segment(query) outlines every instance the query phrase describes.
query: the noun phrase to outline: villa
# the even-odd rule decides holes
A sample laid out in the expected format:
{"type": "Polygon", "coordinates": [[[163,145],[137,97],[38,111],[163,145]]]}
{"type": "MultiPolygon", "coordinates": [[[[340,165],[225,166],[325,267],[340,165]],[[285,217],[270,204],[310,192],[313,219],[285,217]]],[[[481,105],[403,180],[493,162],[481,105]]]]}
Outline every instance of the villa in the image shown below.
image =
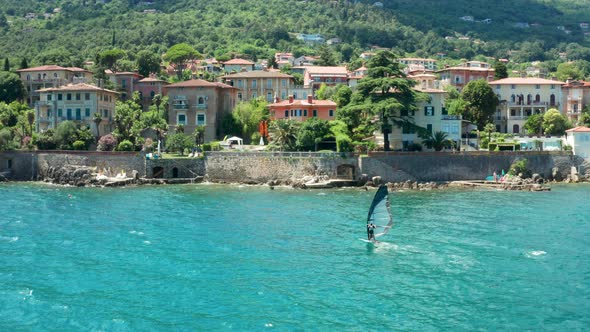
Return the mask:
{"type": "Polygon", "coordinates": [[[468,61],[470,62],[463,63],[458,66],[446,67],[435,72],[440,75],[441,82],[445,85],[451,85],[460,90],[469,82],[480,79],[484,79],[489,82],[493,80],[495,71],[489,64],[477,61],[468,61]]]}
{"type": "Polygon", "coordinates": [[[35,104],[35,109],[36,131],[42,131],[52,128],[56,128],[61,121],[69,120],[78,122],[96,130],[99,136],[110,132],[114,129],[113,122],[117,97],[117,92],[82,83],[78,83],[52,88],[41,89],[37,91],[41,99],[35,104]],[[95,113],[101,114],[102,119],[97,128],[93,118],[95,113]]]}
{"type": "Polygon", "coordinates": [[[290,95],[299,95],[307,97],[308,94],[311,94],[311,88],[298,87],[294,85],[294,80],[292,76],[278,71],[265,70],[255,71],[242,72],[226,75],[221,77],[222,81],[236,88],[237,88],[237,101],[245,101],[263,96],[267,102],[273,102],[276,96],[285,99],[290,95]]]}
{"type": "Polygon", "coordinates": [[[290,119],[298,121],[304,121],[312,117],[316,117],[325,120],[334,120],[337,107],[336,103],[330,100],[314,100],[313,96],[309,95],[306,100],[295,100],[292,95],[286,100],[281,101],[279,98],[276,98],[275,103],[269,105],[270,114],[271,120],[280,119],[290,119]]]}
{"type": "Polygon", "coordinates": [[[235,72],[249,71],[253,71],[255,63],[251,61],[243,59],[237,58],[233,59],[225,62],[223,62],[223,67],[224,71],[228,73],[235,72]]]}
{"type": "Polygon", "coordinates": [[[27,101],[30,107],[34,106],[35,102],[39,101],[40,97],[37,91],[41,89],[58,87],[63,85],[75,83],[90,83],[94,77],[90,71],[81,68],[73,67],[63,67],[55,65],[45,65],[42,66],[17,70],[17,72],[26,89],[28,94],[27,101]]]}
{"type": "Polygon", "coordinates": [[[578,81],[569,81],[561,87],[562,91],[563,99],[563,111],[567,116],[573,123],[577,123],[577,122],[582,111],[587,105],[590,105],[590,82],[578,81]]]}

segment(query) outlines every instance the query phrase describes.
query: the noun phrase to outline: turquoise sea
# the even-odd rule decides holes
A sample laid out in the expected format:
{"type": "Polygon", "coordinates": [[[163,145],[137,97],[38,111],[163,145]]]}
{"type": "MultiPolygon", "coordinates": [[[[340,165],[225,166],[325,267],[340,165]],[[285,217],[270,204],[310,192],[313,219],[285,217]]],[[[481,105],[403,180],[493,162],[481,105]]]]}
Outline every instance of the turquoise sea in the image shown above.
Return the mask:
{"type": "Polygon", "coordinates": [[[374,192],[355,189],[309,191],[281,188],[204,185],[150,186],[119,188],[74,188],[22,183],[0,184],[0,331],[236,331],[294,330],[327,331],[550,330],[557,331],[590,330],[590,185],[555,185],[551,192],[464,191],[399,192],[390,194],[395,218],[394,228],[376,249],[358,239],[364,238],[366,213],[374,192]]]}

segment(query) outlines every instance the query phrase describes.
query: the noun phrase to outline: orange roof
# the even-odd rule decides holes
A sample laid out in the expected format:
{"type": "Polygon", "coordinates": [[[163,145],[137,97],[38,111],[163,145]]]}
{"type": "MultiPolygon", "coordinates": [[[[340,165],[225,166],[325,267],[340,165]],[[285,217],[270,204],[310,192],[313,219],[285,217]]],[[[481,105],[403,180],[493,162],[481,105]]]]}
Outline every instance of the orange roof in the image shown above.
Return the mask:
{"type": "Polygon", "coordinates": [[[590,132],[590,128],[588,127],[583,126],[579,126],[574,128],[566,130],[566,132],[590,132]]]}
{"type": "Polygon", "coordinates": [[[533,77],[527,78],[514,77],[512,78],[506,78],[494,81],[489,82],[490,85],[507,84],[531,85],[532,84],[557,84],[561,85],[565,83],[564,82],[558,81],[539,78],[531,78],[533,77]]]}
{"type": "Polygon", "coordinates": [[[138,83],[156,82],[166,82],[166,81],[159,79],[150,77],[146,77],[138,81],[138,83]]]}
{"type": "Polygon", "coordinates": [[[578,87],[590,87],[590,82],[580,81],[571,81],[562,86],[563,88],[578,87]]]}
{"type": "Polygon", "coordinates": [[[311,104],[306,100],[293,100],[293,103],[289,102],[289,100],[285,100],[275,103],[268,105],[271,107],[275,107],[296,106],[310,106],[314,105],[319,106],[329,106],[336,107],[337,105],[336,103],[330,100],[317,100],[313,99],[311,104]]]}
{"type": "Polygon", "coordinates": [[[36,91],[40,92],[63,91],[98,91],[115,93],[119,94],[115,91],[105,89],[98,87],[97,86],[84,83],[78,83],[76,84],[70,84],[58,87],[41,89],[36,91]]]}
{"type": "Polygon", "coordinates": [[[45,65],[43,66],[28,68],[17,70],[17,72],[24,72],[45,71],[52,71],[63,70],[77,72],[88,72],[90,71],[81,68],[75,67],[67,67],[67,68],[55,65],[45,65]]]}
{"type": "Polygon", "coordinates": [[[254,62],[252,62],[248,60],[237,58],[224,62],[224,65],[254,65],[254,62]]]}
{"type": "Polygon", "coordinates": [[[217,82],[210,82],[205,80],[199,79],[193,79],[191,80],[185,81],[172,84],[166,86],[167,88],[184,87],[210,87],[231,88],[235,88],[229,85],[217,82]]]}
{"type": "Polygon", "coordinates": [[[268,78],[293,78],[291,75],[285,74],[278,71],[274,71],[256,70],[255,71],[243,72],[236,73],[223,76],[223,78],[229,79],[236,78],[261,78],[259,77],[268,78]]]}

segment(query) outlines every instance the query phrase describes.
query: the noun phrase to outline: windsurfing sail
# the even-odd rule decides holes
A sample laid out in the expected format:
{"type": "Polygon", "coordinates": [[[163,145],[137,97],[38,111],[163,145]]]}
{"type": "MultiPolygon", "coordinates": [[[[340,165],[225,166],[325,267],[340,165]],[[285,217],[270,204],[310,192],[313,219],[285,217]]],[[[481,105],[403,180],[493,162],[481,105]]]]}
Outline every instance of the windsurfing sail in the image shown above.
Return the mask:
{"type": "Polygon", "coordinates": [[[390,209],[390,203],[388,193],[387,186],[381,185],[377,191],[374,197],[368,213],[367,224],[373,223],[377,227],[374,232],[375,238],[385,235],[389,231],[393,225],[393,220],[390,209]]]}

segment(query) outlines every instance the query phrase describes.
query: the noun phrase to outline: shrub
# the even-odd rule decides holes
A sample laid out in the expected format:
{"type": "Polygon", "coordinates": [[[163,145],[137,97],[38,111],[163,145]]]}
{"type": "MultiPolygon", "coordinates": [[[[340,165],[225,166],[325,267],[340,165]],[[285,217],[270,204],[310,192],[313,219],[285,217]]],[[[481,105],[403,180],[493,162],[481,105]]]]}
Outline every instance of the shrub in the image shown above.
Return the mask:
{"type": "Polygon", "coordinates": [[[354,146],[353,145],[351,138],[346,135],[336,135],[336,138],[337,152],[349,152],[353,151],[354,146]]]}
{"type": "Polygon", "coordinates": [[[220,142],[214,141],[216,142],[210,142],[212,152],[213,151],[219,151],[221,149],[221,145],[220,142]]]}
{"type": "Polygon", "coordinates": [[[54,138],[54,133],[53,129],[49,129],[44,132],[40,133],[35,133],[33,136],[33,144],[37,146],[38,149],[43,150],[51,150],[56,148],[56,144],[54,138]]]}
{"type": "Polygon", "coordinates": [[[73,142],[73,149],[76,150],[86,150],[86,144],[85,142],[80,140],[77,140],[73,142]]]}
{"type": "Polygon", "coordinates": [[[527,168],[528,160],[526,159],[522,159],[516,161],[511,165],[508,173],[512,175],[517,175],[522,174],[522,178],[527,178],[531,176],[531,171],[527,168]]]}
{"type": "Polygon", "coordinates": [[[422,145],[418,143],[412,143],[407,146],[407,151],[422,151],[422,145]]]}
{"type": "Polygon", "coordinates": [[[26,136],[22,138],[21,144],[21,148],[26,149],[31,149],[33,148],[32,139],[30,136],[26,136]]]}
{"type": "Polygon", "coordinates": [[[143,146],[143,150],[147,153],[148,153],[152,152],[154,147],[154,143],[152,139],[150,138],[148,138],[144,141],[143,146]]]}
{"type": "Polygon", "coordinates": [[[203,144],[202,145],[202,150],[205,151],[211,151],[212,148],[210,143],[205,143],[203,144]]]}
{"type": "Polygon", "coordinates": [[[112,134],[108,134],[103,136],[99,139],[97,150],[100,151],[113,151],[114,149],[117,145],[117,140],[112,134]]]}
{"type": "Polygon", "coordinates": [[[9,150],[13,149],[12,135],[11,131],[7,128],[3,128],[0,132],[0,150],[9,150]]]}
{"type": "Polygon", "coordinates": [[[128,140],[123,140],[123,141],[119,143],[117,147],[117,151],[132,151],[134,150],[134,146],[132,142],[128,140]]]}
{"type": "Polygon", "coordinates": [[[564,151],[572,151],[573,149],[571,145],[564,145],[563,148],[564,151]]]}

